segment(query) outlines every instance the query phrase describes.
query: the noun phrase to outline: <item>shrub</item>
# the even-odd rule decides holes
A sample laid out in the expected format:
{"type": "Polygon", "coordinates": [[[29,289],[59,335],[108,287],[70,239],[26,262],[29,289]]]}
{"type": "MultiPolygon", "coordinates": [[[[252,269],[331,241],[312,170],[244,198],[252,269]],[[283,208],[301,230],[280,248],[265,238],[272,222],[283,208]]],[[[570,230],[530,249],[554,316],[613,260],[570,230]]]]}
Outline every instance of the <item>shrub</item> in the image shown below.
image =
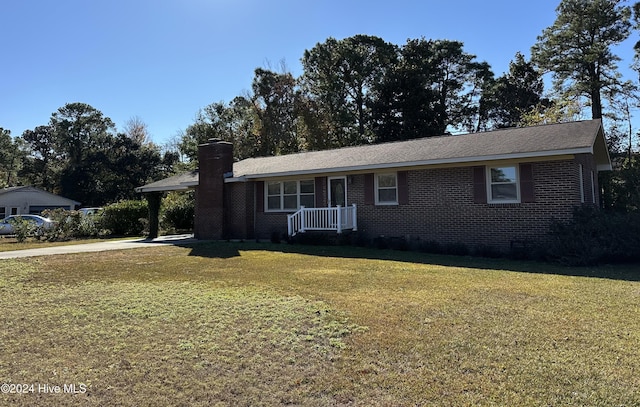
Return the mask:
{"type": "Polygon", "coordinates": [[[279,244],[282,240],[282,233],[274,230],[271,233],[270,239],[271,243],[279,244]]]}
{"type": "Polygon", "coordinates": [[[84,237],[94,237],[101,234],[101,217],[98,215],[84,215],[78,211],[70,211],[60,208],[52,210],[45,210],[43,213],[44,216],[54,221],[54,228],[43,230],[41,239],[51,241],[56,241],[84,237]]]}
{"type": "Polygon", "coordinates": [[[433,240],[426,240],[420,244],[420,251],[427,253],[435,254],[439,254],[443,253],[443,249],[441,244],[437,241],[433,240]]]}
{"type": "Polygon", "coordinates": [[[164,229],[173,230],[192,230],[194,226],[194,221],[195,205],[193,193],[175,193],[170,193],[163,199],[161,207],[161,224],[164,229]]]}
{"type": "Polygon", "coordinates": [[[550,238],[545,250],[545,254],[548,259],[560,262],[569,265],[578,265],[582,266],[606,263],[619,263],[640,261],[640,213],[636,212],[632,213],[604,211],[586,207],[575,209],[572,220],[567,222],[554,221],[550,227],[550,238]]]}
{"type": "Polygon", "coordinates": [[[35,224],[21,218],[14,218],[9,221],[12,227],[17,241],[21,243],[26,241],[30,237],[37,236],[40,232],[40,228],[35,224]]]}
{"type": "Polygon", "coordinates": [[[142,200],[126,200],[106,206],[102,215],[102,227],[110,231],[111,235],[138,236],[143,234],[146,225],[148,225],[148,205],[146,201],[142,200]]]}
{"type": "Polygon", "coordinates": [[[445,254],[460,256],[466,256],[470,254],[470,250],[466,244],[462,242],[455,242],[453,243],[448,243],[442,246],[443,252],[445,254]]]}
{"type": "Polygon", "coordinates": [[[472,255],[477,257],[496,258],[504,257],[504,253],[497,248],[493,246],[485,244],[479,244],[474,247],[472,251],[472,255]]]}

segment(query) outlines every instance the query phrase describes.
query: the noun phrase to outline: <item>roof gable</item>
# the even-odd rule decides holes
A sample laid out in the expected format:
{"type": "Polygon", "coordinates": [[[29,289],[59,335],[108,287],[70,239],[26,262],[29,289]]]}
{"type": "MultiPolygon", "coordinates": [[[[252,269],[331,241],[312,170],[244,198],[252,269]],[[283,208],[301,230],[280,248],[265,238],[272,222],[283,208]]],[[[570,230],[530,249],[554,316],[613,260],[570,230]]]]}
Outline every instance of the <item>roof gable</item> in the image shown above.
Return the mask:
{"type": "Polygon", "coordinates": [[[591,153],[595,155],[600,170],[610,168],[610,161],[600,119],[575,122],[506,129],[487,132],[450,136],[431,137],[405,141],[343,148],[339,149],[308,152],[279,156],[252,158],[233,163],[233,177],[242,179],[348,171],[404,167],[454,163],[466,163],[489,160],[546,157],[570,154],[591,153]]]}
{"type": "Polygon", "coordinates": [[[0,189],[0,197],[7,196],[14,193],[29,194],[31,196],[36,196],[41,197],[36,201],[41,203],[44,202],[52,204],[58,204],[66,206],[77,206],[81,203],[40,189],[32,186],[18,186],[16,187],[11,187],[0,189]]]}

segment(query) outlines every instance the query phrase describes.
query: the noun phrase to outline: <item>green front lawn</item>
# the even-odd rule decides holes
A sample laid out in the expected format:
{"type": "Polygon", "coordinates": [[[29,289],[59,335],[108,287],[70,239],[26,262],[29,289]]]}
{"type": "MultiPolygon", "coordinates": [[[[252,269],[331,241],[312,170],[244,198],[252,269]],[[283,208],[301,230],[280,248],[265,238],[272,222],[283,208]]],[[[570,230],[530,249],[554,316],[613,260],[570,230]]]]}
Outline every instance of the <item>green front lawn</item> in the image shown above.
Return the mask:
{"type": "Polygon", "coordinates": [[[191,406],[232,405],[336,405],[389,406],[422,405],[516,406],[525,405],[625,406],[640,405],[640,275],[637,267],[574,269],[502,260],[484,260],[343,247],[332,248],[240,243],[214,243],[183,247],[166,247],[0,261],[0,383],[36,384],[27,394],[0,394],[0,405],[191,406]],[[65,387],[76,383],[76,395],[43,393],[44,385],[65,387]]]}

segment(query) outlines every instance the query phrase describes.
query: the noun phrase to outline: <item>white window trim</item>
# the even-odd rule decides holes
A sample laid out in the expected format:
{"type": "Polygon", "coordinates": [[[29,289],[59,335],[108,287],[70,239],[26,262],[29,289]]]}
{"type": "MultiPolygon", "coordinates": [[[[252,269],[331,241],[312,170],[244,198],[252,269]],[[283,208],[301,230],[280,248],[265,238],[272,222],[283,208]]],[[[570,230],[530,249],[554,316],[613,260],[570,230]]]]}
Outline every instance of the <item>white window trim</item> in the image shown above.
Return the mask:
{"type": "Polygon", "coordinates": [[[521,203],[520,182],[519,164],[499,164],[497,165],[486,165],[486,178],[487,200],[488,204],[506,204],[521,203]],[[516,190],[517,198],[509,200],[502,200],[498,199],[494,200],[492,195],[492,191],[491,168],[503,168],[505,167],[512,167],[515,169],[516,181],[516,190]]]}
{"type": "MultiPolygon", "coordinates": [[[[374,185],[375,205],[382,206],[388,206],[399,205],[399,201],[398,180],[397,172],[386,172],[384,173],[376,173],[374,177],[374,185]],[[379,201],[379,176],[385,175],[393,175],[395,178],[395,192],[396,190],[395,197],[396,197],[395,201],[379,201]]],[[[386,187],[383,189],[390,189],[392,188],[386,187]]]]}
{"type": "Polygon", "coordinates": [[[310,194],[301,194],[300,183],[307,181],[312,182],[314,186],[314,191],[313,195],[315,200],[316,193],[315,188],[315,179],[308,179],[292,180],[288,179],[290,180],[265,181],[264,192],[264,211],[267,212],[278,213],[276,212],[285,213],[289,213],[294,212],[300,209],[301,195],[312,195],[310,194]],[[289,208],[285,209],[284,206],[284,182],[296,182],[297,209],[289,208]],[[280,209],[269,209],[269,183],[280,183],[280,192],[278,196],[280,197],[280,209]]]}

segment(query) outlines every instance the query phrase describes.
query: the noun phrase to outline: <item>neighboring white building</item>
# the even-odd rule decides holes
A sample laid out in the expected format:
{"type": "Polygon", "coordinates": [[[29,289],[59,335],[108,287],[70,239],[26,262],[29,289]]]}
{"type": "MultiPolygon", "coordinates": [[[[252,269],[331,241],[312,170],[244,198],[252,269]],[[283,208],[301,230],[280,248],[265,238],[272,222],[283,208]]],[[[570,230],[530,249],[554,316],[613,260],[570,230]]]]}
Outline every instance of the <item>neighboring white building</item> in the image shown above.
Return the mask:
{"type": "Polygon", "coordinates": [[[46,209],[51,209],[62,208],[68,210],[74,210],[81,203],[39,189],[31,186],[19,186],[0,189],[0,219],[10,215],[33,214],[39,214],[46,209]]]}

